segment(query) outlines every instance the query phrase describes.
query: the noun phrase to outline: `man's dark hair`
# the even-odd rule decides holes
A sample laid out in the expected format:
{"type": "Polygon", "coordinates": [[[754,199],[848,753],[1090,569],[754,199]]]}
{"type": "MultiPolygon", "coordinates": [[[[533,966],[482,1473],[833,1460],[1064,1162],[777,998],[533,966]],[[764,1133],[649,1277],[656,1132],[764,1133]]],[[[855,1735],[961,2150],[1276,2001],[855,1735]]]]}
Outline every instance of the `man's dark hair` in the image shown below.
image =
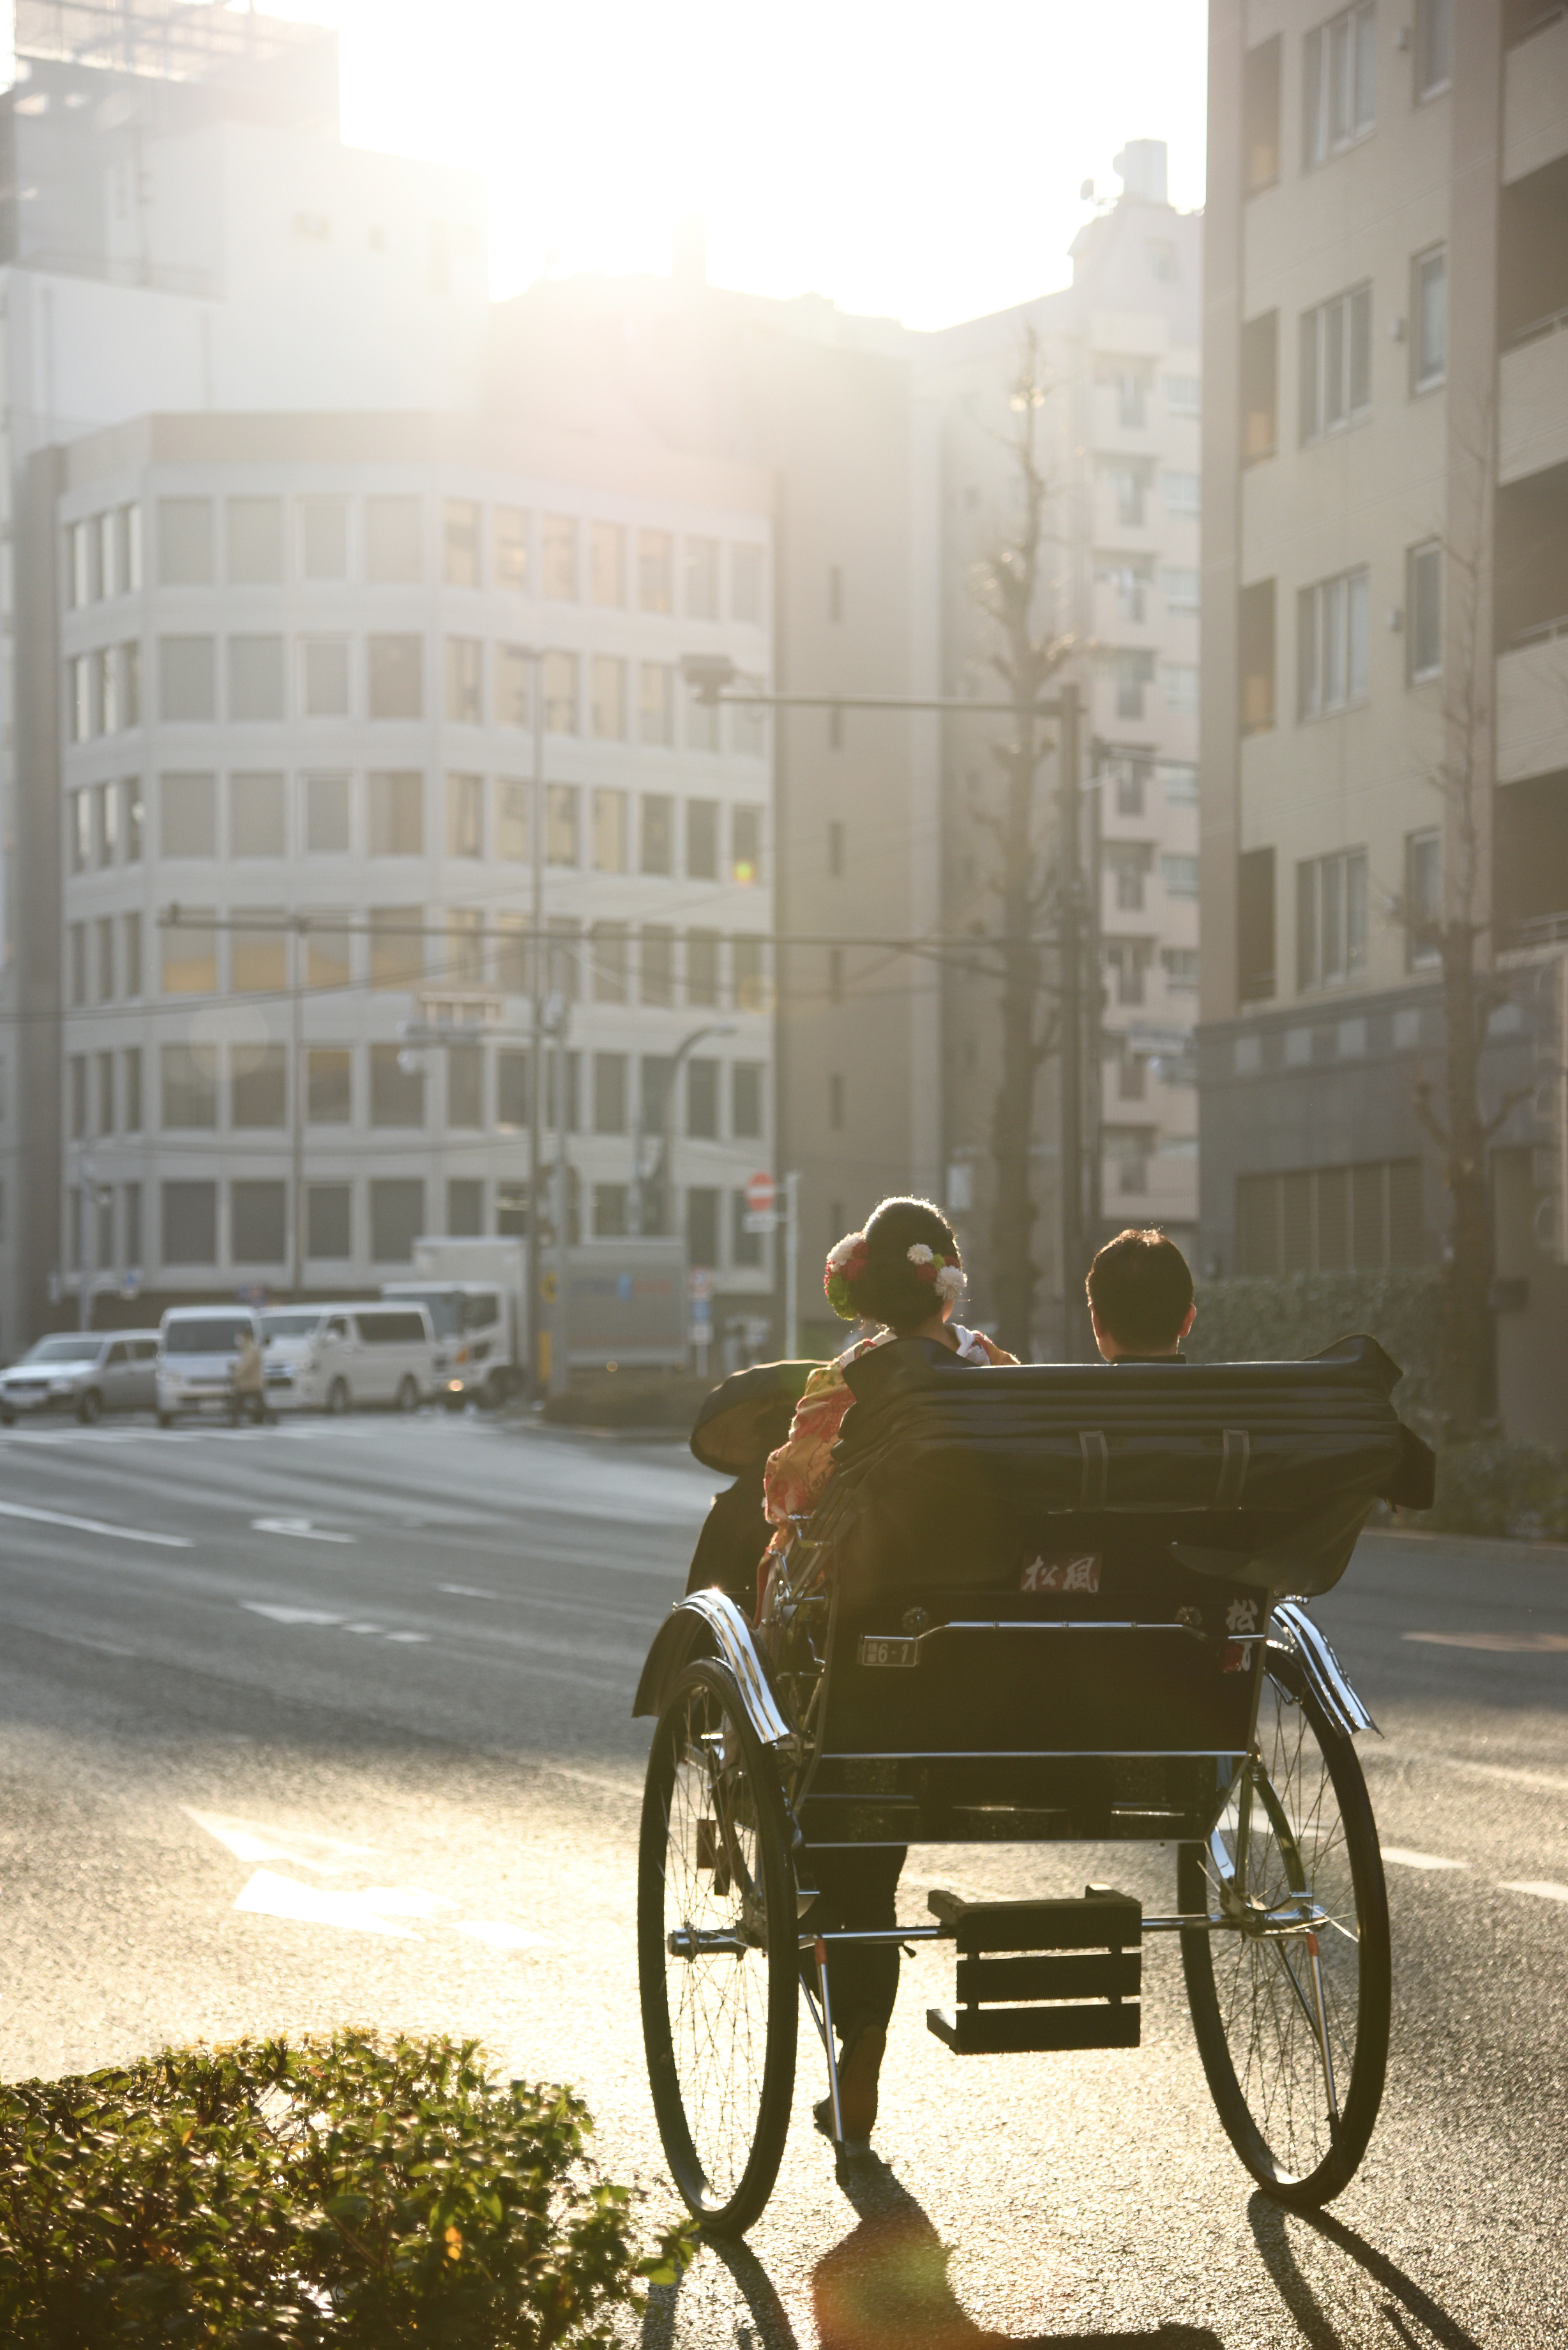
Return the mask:
{"type": "Polygon", "coordinates": [[[1174,1346],[1195,1296],[1190,1272],[1179,1248],[1156,1228],[1127,1229],[1097,1251],[1085,1282],[1089,1302],[1101,1328],[1122,1347],[1133,1351],[1155,1351],[1174,1346]]]}

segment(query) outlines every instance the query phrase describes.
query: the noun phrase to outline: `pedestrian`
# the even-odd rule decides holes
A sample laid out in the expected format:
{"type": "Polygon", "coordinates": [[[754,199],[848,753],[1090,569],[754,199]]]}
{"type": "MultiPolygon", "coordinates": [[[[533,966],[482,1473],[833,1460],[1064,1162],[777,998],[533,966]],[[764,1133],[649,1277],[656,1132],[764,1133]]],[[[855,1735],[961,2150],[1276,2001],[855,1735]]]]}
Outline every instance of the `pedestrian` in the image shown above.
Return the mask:
{"type": "Polygon", "coordinates": [[[265,1396],[264,1362],[261,1349],[253,1329],[246,1328],[240,1337],[232,1375],[230,1412],[231,1425],[237,1427],[242,1418],[248,1417],[259,1425],[273,1425],[273,1416],[265,1396]]]}

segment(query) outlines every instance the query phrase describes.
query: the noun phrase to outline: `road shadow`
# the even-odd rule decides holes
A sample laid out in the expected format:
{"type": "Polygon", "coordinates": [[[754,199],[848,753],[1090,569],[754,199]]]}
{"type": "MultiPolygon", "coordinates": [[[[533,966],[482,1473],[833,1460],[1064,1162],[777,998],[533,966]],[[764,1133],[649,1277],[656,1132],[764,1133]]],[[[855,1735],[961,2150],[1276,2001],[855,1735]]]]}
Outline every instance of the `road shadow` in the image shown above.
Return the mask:
{"type": "Polygon", "coordinates": [[[1287,2225],[1293,2220],[1315,2233],[1352,2260],[1387,2296],[1382,2310],[1397,2340],[1413,2344],[1419,2338],[1410,2331],[1407,2320],[1414,2319],[1442,2350],[1482,2350],[1475,2337],[1391,2260],[1346,2224],[1324,2211],[1291,2211],[1263,2193],[1255,2193],[1248,2203],[1248,2219],[1262,2258],[1303,2340],[1314,2350],[1354,2350],[1324,2309],[1295,2257],[1287,2225]]]}
{"type": "MultiPolygon", "coordinates": [[[[950,2253],[927,2213],[884,2163],[871,2156],[845,2166],[838,2182],[858,2216],[857,2226],[819,2262],[811,2278],[815,2350],[1109,2350],[1138,2345],[1146,2350],[1223,2350],[1218,2336],[1207,2329],[1171,2324],[1134,2333],[1045,2333],[1022,2337],[979,2326],[959,2304],[949,2278],[950,2253]]],[[[676,2286],[650,2294],[639,2350],[676,2350],[676,2345],[701,2345],[701,2350],[804,2350],[766,2270],[746,2245],[713,2241],[676,2286]]]]}

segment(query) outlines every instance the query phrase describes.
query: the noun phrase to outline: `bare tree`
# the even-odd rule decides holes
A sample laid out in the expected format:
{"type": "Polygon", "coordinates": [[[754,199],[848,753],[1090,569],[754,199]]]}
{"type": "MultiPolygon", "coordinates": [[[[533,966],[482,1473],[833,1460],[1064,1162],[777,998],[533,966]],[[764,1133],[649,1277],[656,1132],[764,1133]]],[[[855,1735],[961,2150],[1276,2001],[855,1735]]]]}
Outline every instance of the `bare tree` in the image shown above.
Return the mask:
{"type": "Polygon", "coordinates": [[[1435,903],[1415,903],[1407,880],[1394,902],[1412,947],[1438,963],[1444,1017],[1444,1045],[1440,1074],[1419,1062],[1412,1088],[1417,1118],[1440,1150],[1449,1205],[1437,1399],[1444,1434],[1450,1439],[1473,1434],[1491,1412],[1493,1401],[1492,1224],[1488,1169],[1488,1147],[1530,1087],[1505,1092],[1490,1109],[1483,1095],[1483,1055],[1491,1015],[1511,998],[1511,982],[1498,968],[1491,866],[1491,812],[1495,766],[1494,662],[1490,603],[1490,568],[1480,527],[1491,488],[1490,418],[1463,448],[1467,510],[1440,542],[1446,595],[1440,750],[1428,775],[1442,809],[1441,888],[1435,903]]]}
{"type": "Polygon", "coordinates": [[[989,887],[999,902],[1001,1070],[991,1125],[994,1175],[991,1245],[998,1341],[1026,1358],[1030,1351],[1038,1268],[1033,1248],[1036,1205],[1031,1180],[1041,1067],[1059,1045],[1059,1019],[1046,978],[1053,949],[1047,929],[1063,885],[1052,809],[1042,772],[1055,743],[1039,713],[1045,688],[1074,650],[1073,638],[1052,625],[1045,576],[1049,514],[1054,491],[1040,453],[1040,423],[1050,390],[1036,334],[1029,328],[1023,338],[1009,399],[1012,426],[1005,440],[1019,503],[1017,525],[971,575],[973,599],[992,628],[987,663],[1002,680],[1013,711],[1009,741],[992,746],[1001,772],[1001,792],[972,791],[971,818],[993,844],[994,858],[989,887]]]}

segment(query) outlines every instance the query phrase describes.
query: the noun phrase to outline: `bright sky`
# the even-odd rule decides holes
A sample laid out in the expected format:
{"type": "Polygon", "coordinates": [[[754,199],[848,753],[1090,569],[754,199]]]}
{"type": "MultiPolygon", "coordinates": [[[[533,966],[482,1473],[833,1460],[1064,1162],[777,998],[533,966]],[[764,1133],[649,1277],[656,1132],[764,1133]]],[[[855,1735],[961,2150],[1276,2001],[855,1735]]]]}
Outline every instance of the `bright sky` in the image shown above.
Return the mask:
{"type": "Polygon", "coordinates": [[[713,283],[779,297],[818,291],[848,308],[937,327],[1066,283],[1068,244],[1091,210],[1077,191],[1092,176],[1102,197],[1117,192],[1110,160],[1127,137],[1165,138],[1170,148],[1170,195],[1184,209],[1202,203],[1207,11],[1197,0],[262,0],[274,13],[336,24],[342,33],[343,130],[351,142],[478,167],[489,179],[493,290],[505,296],[546,272],[667,270],[674,223],[702,213],[713,283]]]}

